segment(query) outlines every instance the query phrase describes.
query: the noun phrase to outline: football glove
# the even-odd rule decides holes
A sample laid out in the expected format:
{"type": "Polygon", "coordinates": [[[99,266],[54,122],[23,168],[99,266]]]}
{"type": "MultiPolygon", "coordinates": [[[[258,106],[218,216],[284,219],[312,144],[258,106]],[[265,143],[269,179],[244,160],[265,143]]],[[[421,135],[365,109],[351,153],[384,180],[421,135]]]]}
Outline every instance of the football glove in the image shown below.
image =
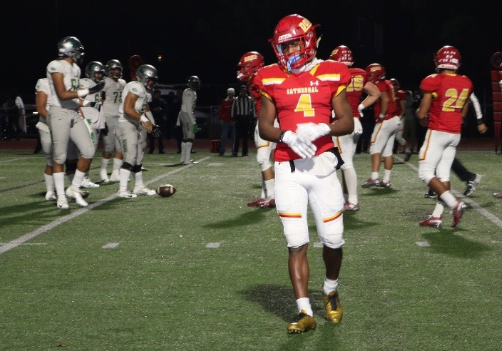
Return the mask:
{"type": "Polygon", "coordinates": [[[291,131],[286,131],[282,139],[282,142],[286,143],[292,150],[302,158],[310,158],[314,156],[317,148],[311,141],[302,139],[295,133],[291,131]]]}
{"type": "Polygon", "coordinates": [[[103,89],[105,84],[103,80],[102,82],[101,82],[97,84],[93,87],[88,89],[89,90],[89,94],[93,94],[98,92],[102,90],[103,89]]]}
{"type": "Polygon", "coordinates": [[[323,123],[315,124],[317,123],[303,123],[298,125],[296,132],[298,138],[311,142],[321,137],[330,133],[330,128],[327,124],[323,123]]]}
{"type": "Polygon", "coordinates": [[[156,139],[160,138],[162,135],[162,133],[160,127],[157,125],[153,125],[152,132],[151,131],[152,136],[156,139]]]}
{"type": "Polygon", "coordinates": [[[198,125],[196,124],[194,124],[192,128],[193,135],[194,134],[196,134],[199,130],[198,125]]]}

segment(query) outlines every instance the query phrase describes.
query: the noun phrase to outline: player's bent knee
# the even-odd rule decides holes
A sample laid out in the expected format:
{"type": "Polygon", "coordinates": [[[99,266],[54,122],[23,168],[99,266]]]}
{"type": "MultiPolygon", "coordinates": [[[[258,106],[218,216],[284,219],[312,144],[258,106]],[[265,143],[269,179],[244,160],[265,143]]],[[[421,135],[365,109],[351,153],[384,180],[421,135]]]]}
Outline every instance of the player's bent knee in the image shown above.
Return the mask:
{"type": "Polygon", "coordinates": [[[67,154],[65,153],[60,153],[62,154],[58,154],[54,155],[53,160],[53,162],[55,162],[59,164],[63,164],[65,163],[67,158],[67,154]]]}
{"type": "Polygon", "coordinates": [[[266,171],[266,170],[271,168],[272,167],[272,163],[268,160],[263,160],[260,162],[259,160],[258,163],[262,172],[266,171]]]}
{"type": "Polygon", "coordinates": [[[88,147],[81,151],[81,156],[84,158],[88,159],[92,159],[93,158],[95,153],[95,149],[93,145],[89,146],[91,147],[88,147]]]}
{"type": "Polygon", "coordinates": [[[343,171],[353,168],[353,163],[346,163],[344,160],[344,164],[339,168],[343,171]]]}
{"type": "Polygon", "coordinates": [[[425,171],[421,171],[419,168],[419,172],[418,175],[420,180],[427,184],[431,181],[432,178],[434,178],[434,173],[429,172],[425,171]]]}

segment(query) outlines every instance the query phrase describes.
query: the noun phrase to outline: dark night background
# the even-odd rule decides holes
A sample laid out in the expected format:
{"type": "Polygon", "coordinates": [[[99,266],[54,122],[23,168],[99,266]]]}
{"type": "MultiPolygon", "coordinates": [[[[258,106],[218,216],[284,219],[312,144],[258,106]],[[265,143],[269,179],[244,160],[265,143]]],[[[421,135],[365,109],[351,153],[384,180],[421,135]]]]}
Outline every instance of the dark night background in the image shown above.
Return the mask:
{"type": "MultiPolygon", "coordinates": [[[[355,57],[355,66],[365,68],[369,63],[378,62],[386,66],[387,78],[395,77],[400,80],[402,88],[416,90],[421,79],[434,71],[433,54],[446,43],[460,49],[463,60],[460,72],[467,75],[473,80],[476,94],[484,105],[491,105],[490,75],[490,56],[497,51],[502,51],[502,1],[451,2],[425,0],[393,1],[350,0],[342,1],[258,1],[250,2],[222,0],[218,1],[96,1],[52,0],[30,1],[20,0],[2,4],[0,60],[4,71],[0,79],[0,91],[3,97],[12,88],[18,89],[26,103],[33,103],[34,87],[38,78],[45,76],[45,67],[57,54],[57,42],[64,36],[73,35],[79,38],[85,47],[86,56],[82,68],[92,59],[106,63],[109,59],[118,58],[126,68],[130,55],[138,54],[159,69],[161,83],[185,83],[188,76],[198,74],[204,86],[199,93],[199,105],[217,105],[224,96],[227,85],[239,85],[235,78],[236,66],[241,54],[255,49],[264,55],[266,63],[277,62],[268,40],[276,24],[283,16],[294,13],[302,14],[315,24],[321,24],[319,32],[323,35],[317,57],[326,59],[334,47],[343,43],[351,48],[355,57]],[[164,56],[162,62],[156,61],[159,54],[164,56]]],[[[127,67],[124,77],[129,80],[127,67]]]]}

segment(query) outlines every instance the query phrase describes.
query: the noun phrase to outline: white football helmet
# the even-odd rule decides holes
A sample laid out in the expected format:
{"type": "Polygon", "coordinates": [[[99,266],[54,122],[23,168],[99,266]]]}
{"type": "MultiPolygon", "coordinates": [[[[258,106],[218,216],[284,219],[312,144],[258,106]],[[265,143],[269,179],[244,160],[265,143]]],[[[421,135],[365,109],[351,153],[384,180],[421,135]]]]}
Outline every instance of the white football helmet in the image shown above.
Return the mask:
{"type": "Polygon", "coordinates": [[[106,76],[113,78],[118,79],[122,78],[123,67],[119,60],[115,59],[112,59],[107,62],[105,66],[105,72],[106,76]],[[116,68],[120,69],[120,75],[110,75],[112,69],[116,69],[116,68]]]}
{"type": "Polygon", "coordinates": [[[103,64],[101,62],[97,61],[91,61],[86,65],[85,69],[85,73],[86,77],[91,79],[96,83],[98,83],[102,81],[104,77],[105,72],[105,68],[103,64]],[[96,76],[95,78],[95,73],[101,73],[102,75],[100,80],[96,76]]]}
{"type": "Polygon", "coordinates": [[[73,36],[68,36],[58,41],[58,57],[70,57],[75,63],[79,64],[82,62],[84,55],[84,48],[81,43],[79,39],[73,36]]]}
{"type": "Polygon", "coordinates": [[[136,72],[136,80],[144,85],[146,88],[151,89],[153,85],[158,79],[158,74],[157,70],[154,66],[147,64],[146,64],[139,66],[136,72]],[[153,83],[152,86],[148,87],[148,82],[150,79],[153,83]]]}

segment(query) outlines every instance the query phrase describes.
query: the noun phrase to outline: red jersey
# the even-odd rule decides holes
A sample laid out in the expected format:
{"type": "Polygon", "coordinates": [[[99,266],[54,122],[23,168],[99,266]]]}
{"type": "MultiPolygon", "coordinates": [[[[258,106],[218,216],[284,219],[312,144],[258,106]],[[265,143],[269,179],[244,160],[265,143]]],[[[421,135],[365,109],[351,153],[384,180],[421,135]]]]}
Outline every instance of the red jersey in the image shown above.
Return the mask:
{"type": "MultiPolygon", "coordinates": [[[[382,120],[387,120],[397,116],[396,109],[396,99],[393,84],[388,80],[380,80],[375,84],[381,92],[387,91],[389,98],[388,108],[385,116],[382,120]]],[[[381,112],[381,101],[379,98],[375,103],[374,111],[377,121],[381,112]]]]}
{"type": "Polygon", "coordinates": [[[353,112],[353,117],[360,118],[358,107],[361,101],[361,96],[363,92],[363,89],[367,81],[367,73],[365,70],[358,68],[349,68],[349,70],[351,77],[350,83],[347,87],[347,97],[353,112]]]}
{"type": "Polygon", "coordinates": [[[259,90],[254,83],[255,77],[256,77],[256,73],[255,72],[249,79],[247,83],[249,92],[251,97],[252,97],[255,102],[255,106],[256,116],[257,118],[259,115],[259,110],[261,106],[261,95],[259,90]]]}
{"type": "Polygon", "coordinates": [[[219,115],[219,120],[227,122],[229,122],[232,120],[231,117],[231,112],[233,104],[233,103],[235,99],[234,97],[231,101],[227,98],[223,99],[220,105],[218,113],[219,115]]]}
{"type": "MultiPolygon", "coordinates": [[[[347,66],[341,63],[329,60],[330,61],[321,61],[309,71],[296,74],[286,72],[277,64],[270,65],[260,69],[254,81],[261,94],[270,99],[276,105],[277,117],[281,130],[285,131],[290,130],[295,132],[299,123],[331,123],[332,98],[344,90],[350,81],[350,74],[347,66]]],[[[286,143],[278,143],[274,153],[274,160],[279,161],[286,161],[300,158],[286,143]]],[[[324,152],[334,146],[331,135],[327,135],[317,139],[313,142],[317,147],[316,155],[324,152]]]]}
{"type": "Polygon", "coordinates": [[[457,134],[461,134],[462,114],[462,109],[469,98],[473,90],[473,85],[470,79],[466,76],[454,74],[432,74],[422,80],[420,87],[421,91],[432,93],[433,100],[429,112],[429,120],[428,129],[435,130],[457,134]]]}
{"type": "Polygon", "coordinates": [[[406,92],[403,90],[399,89],[396,93],[396,115],[401,116],[403,113],[403,111],[401,107],[401,101],[406,101],[407,97],[406,92]]]}

